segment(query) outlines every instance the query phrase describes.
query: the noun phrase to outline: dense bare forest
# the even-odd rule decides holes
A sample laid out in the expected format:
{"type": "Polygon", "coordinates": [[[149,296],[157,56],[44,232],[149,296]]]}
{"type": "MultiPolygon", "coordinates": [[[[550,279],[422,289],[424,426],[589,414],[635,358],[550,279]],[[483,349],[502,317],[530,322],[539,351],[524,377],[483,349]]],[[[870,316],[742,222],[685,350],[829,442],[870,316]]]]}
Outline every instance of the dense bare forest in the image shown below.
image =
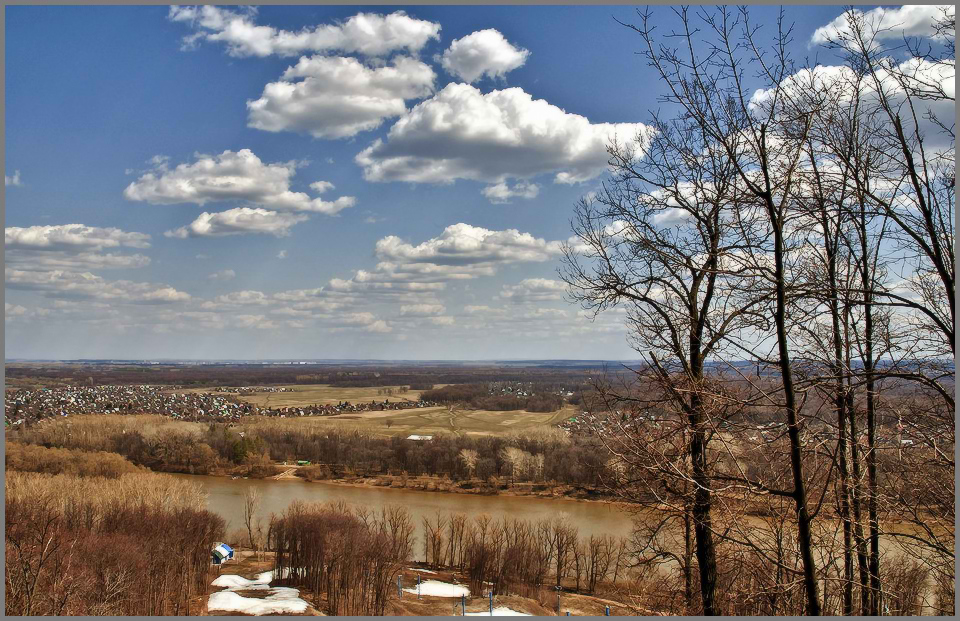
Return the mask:
{"type": "MultiPolygon", "coordinates": [[[[614,141],[608,150],[614,174],[603,190],[579,202],[573,223],[576,241],[567,246],[561,275],[584,308],[597,312],[622,304],[627,309],[632,345],[647,363],[638,373],[650,388],[639,394],[614,383],[600,388],[606,409],[656,405],[677,413],[666,427],[630,426],[600,414],[589,425],[616,456],[623,494],[641,501],[652,494],[683,525],[688,567],[696,557],[697,588],[688,590],[688,611],[720,613],[727,573],[720,560],[721,547],[734,544],[739,554],[756,555],[776,582],[762,588],[773,600],[772,612],[876,615],[906,609],[891,590],[904,565],[883,566],[881,540],[890,541],[936,585],[937,597],[927,605],[942,615],[954,611],[955,273],[954,12],[945,6],[933,25],[944,41],[935,46],[908,37],[894,46],[876,17],[851,9],[827,45],[843,66],[800,65],[786,52],[793,32],[782,11],[772,39],[751,21],[749,8],[675,9],[682,27],[670,37],[656,32],[651,11],[639,11],[633,29],[643,56],[659,78],[665,111],[654,115],[648,135],[614,141]],[[755,450],[732,446],[725,433],[730,417],[755,406],[771,409],[781,426],[752,433],[755,450]],[[738,498],[744,506],[762,498],[780,520],[759,532],[728,521],[738,498]],[[832,509],[840,519],[840,556],[824,556],[825,516],[832,509]],[[775,384],[760,382],[761,369],[777,371],[775,384]],[[727,360],[727,375],[706,372],[707,360],[720,369],[727,360]],[[757,364],[756,379],[743,371],[743,360],[757,364]],[[804,604],[780,608],[802,592],[804,604]],[[798,546],[784,557],[784,537],[798,546]],[[897,419],[893,435],[880,421],[897,419]]],[[[654,532],[650,550],[662,551],[654,532]]]]}
{"type": "Polygon", "coordinates": [[[6,500],[5,613],[9,615],[147,615],[191,614],[201,610],[194,598],[207,592],[210,576],[210,544],[224,535],[224,519],[207,511],[199,487],[152,473],[119,474],[110,477],[16,472],[8,469],[5,479],[6,500]]]}

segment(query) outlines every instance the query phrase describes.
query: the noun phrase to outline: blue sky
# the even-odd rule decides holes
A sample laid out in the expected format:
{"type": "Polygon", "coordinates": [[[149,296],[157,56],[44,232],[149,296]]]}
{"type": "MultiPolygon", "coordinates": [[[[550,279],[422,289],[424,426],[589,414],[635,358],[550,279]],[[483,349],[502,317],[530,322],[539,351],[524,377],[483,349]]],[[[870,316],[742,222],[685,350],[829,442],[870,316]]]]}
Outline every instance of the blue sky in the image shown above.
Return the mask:
{"type": "MultiPolygon", "coordinates": [[[[632,134],[659,105],[656,79],[639,55],[640,38],[613,20],[637,21],[630,7],[261,7],[256,11],[227,7],[15,7],[6,7],[6,358],[383,358],[387,359],[632,358],[621,313],[613,310],[591,322],[565,300],[557,275],[559,245],[569,238],[573,204],[604,181],[604,136],[632,134]]],[[[787,20],[795,22],[794,56],[836,62],[810,38],[842,13],[840,6],[787,7],[787,20]]],[[[752,7],[754,22],[773,25],[776,8],[752,7]]],[[[677,24],[668,6],[654,10],[663,32],[677,24]]]]}

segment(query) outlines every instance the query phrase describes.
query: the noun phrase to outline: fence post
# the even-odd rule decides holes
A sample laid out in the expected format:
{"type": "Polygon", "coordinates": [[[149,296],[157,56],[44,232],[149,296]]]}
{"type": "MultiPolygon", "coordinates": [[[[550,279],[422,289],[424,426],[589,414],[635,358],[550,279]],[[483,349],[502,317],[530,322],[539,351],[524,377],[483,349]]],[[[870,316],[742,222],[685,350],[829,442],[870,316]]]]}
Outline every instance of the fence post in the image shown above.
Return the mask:
{"type": "Polygon", "coordinates": [[[462,610],[462,616],[465,616],[465,596],[463,593],[461,596],[462,600],[461,602],[462,610]]]}
{"type": "Polygon", "coordinates": [[[489,599],[490,601],[489,606],[490,612],[490,616],[493,616],[493,597],[492,588],[489,593],[489,599]]]}
{"type": "Polygon", "coordinates": [[[421,597],[421,574],[417,573],[417,599],[419,600],[421,597]]]}
{"type": "Polygon", "coordinates": [[[610,608],[609,606],[605,606],[605,616],[610,616],[610,608]]]}
{"type": "Polygon", "coordinates": [[[402,589],[401,584],[402,576],[398,575],[397,580],[398,594],[398,598],[402,600],[402,589]]]}

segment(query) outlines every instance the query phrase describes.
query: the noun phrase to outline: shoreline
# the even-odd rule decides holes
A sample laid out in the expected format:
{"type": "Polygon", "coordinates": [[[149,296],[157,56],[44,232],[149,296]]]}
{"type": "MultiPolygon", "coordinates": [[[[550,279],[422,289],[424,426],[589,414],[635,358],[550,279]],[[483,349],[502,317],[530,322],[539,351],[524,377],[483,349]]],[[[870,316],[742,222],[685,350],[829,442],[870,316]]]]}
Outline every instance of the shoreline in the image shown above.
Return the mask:
{"type": "MultiPolygon", "coordinates": [[[[622,509],[632,505],[612,495],[578,489],[568,485],[547,483],[514,485],[504,489],[485,484],[467,488],[460,487],[461,482],[455,482],[427,475],[419,477],[408,477],[406,484],[396,485],[403,477],[399,475],[379,475],[367,477],[345,477],[314,479],[309,479],[284,472],[277,475],[262,477],[245,477],[249,480],[278,482],[289,481],[298,481],[306,483],[318,483],[349,487],[444,494],[501,497],[509,497],[576,501],[614,505],[622,509]],[[544,489],[529,489],[534,487],[541,487],[544,489]]],[[[208,476],[231,478],[236,475],[229,473],[201,475],[208,476]]]]}

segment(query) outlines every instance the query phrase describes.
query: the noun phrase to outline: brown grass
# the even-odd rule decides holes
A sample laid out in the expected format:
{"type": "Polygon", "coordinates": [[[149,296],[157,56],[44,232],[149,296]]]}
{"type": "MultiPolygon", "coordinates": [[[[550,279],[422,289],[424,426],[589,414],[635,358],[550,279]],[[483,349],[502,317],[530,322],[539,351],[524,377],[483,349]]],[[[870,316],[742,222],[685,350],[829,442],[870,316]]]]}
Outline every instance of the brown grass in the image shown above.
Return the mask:
{"type": "Polygon", "coordinates": [[[562,410],[552,413],[533,413],[520,410],[507,412],[479,410],[451,410],[446,407],[419,408],[395,411],[351,413],[336,416],[320,417],[247,419],[241,424],[252,429],[257,425],[275,421],[302,429],[312,426],[320,429],[339,428],[366,432],[383,437],[448,433],[467,435],[505,435],[517,432],[526,432],[536,429],[550,429],[573,414],[573,406],[567,406],[562,410]]]}
{"type": "MultiPolygon", "coordinates": [[[[346,401],[353,403],[363,403],[388,399],[392,402],[403,400],[418,401],[422,390],[409,390],[399,393],[400,386],[364,387],[336,387],[325,384],[298,384],[294,385],[279,386],[290,390],[293,392],[264,392],[245,395],[236,395],[239,400],[261,407],[300,407],[312,405],[326,405],[346,401]],[[389,388],[395,393],[391,395],[382,393],[389,388]]],[[[189,393],[207,393],[214,392],[209,388],[199,388],[179,391],[189,393]]]]}

